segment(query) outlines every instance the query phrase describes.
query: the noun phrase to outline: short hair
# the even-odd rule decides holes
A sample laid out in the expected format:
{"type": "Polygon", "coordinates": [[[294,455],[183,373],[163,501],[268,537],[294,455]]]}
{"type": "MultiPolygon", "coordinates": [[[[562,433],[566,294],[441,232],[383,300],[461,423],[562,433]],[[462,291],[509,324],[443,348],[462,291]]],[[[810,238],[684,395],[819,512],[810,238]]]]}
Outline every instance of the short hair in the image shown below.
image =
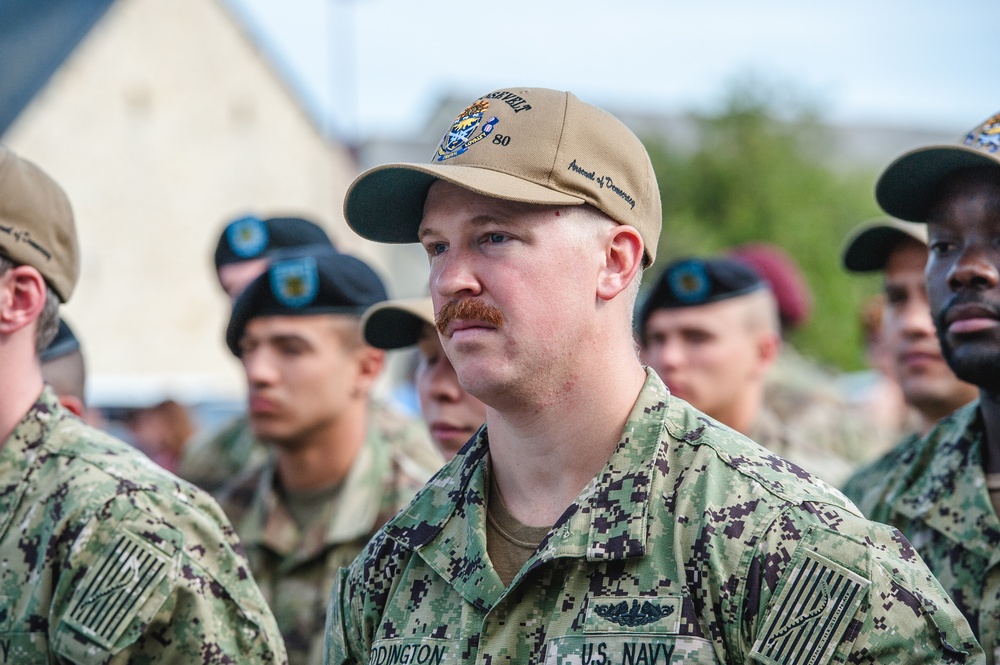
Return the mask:
{"type": "MultiPolygon", "coordinates": [[[[46,281],[45,304],[36,322],[35,339],[36,355],[49,345],[58,332],[58,315],[60,298],[46,281]]],[[[12,260],[0,255],[0,277],[15,267],[22,264],[15,264],[12,260]]]]}

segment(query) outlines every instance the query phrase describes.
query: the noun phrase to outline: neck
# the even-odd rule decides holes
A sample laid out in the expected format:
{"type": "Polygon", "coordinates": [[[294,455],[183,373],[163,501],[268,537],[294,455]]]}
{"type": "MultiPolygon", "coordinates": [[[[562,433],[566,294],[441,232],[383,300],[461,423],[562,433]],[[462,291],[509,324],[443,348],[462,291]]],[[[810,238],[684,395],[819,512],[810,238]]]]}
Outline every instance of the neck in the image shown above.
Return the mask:
{"type": "Polygon", "coordinates": [[[647,376],[632,352],[628,358],[618,356],[600,366],[588,364],[561,393],[546,400],[542,409],[535,400],[517,409],[506,405],[503,410],[488,408],[487,414],[492,472],[507,508],[517,520],[528,526],[551,526],[607,462],[619,442],[625,423],[647,376]]]}
{"type": "MultiPolygon", "coordinates": [[[[3,379],[0,383],[0,448],[6,442],[25,415],[37,400],[43,388],[44,384],[38,362],[32,351],[30,355],[13,353],[10,358],[0,357],[0,367],[2,367],[3,379]]],[[[0,342],[0,350],[2,350],[2,342],[0,342]]]]}
{"type": "Polygon", "coordinates": [[[276,445],[276,470],[281,486],[290,491],[303,491],[316,490],[340,484],[347,476],[361,448],[364,444],[367,431],[367,403],[355,405],[333,423],[305,435],[291,444],[276,445]]]}
{"type": "Polygon", "coordinates": [[[984,421],[985,439],[985,444],[983,452],[985,472],[994,473],[1000,472],[1000,392],[991,392],[980,389],[980,410],[984,421]]]}
{"type": "Polygon", "coordinates": [[[758,418],[763,402],[763,389],[761,385],[748,386],[736,404],[731,405],[724,413],[717,414],[707,414],[742,434],[749,436],[758,418]]]}

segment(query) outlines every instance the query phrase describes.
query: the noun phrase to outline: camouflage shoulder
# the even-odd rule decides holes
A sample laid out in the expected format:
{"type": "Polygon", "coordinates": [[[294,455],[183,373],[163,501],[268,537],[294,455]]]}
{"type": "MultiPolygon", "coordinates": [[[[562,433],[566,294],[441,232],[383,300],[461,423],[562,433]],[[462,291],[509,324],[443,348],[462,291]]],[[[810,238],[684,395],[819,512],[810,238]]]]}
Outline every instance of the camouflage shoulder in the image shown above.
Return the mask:
{"type": "Polygon", "coordinates": [[[668,402],[665,424],[668,433],[676,440],[685,442],[693,446],[704,446],[711,449],[720,461],[788,504],[797,505],[807,501],[828,503],[851,512],[857,511],[837,489],[817,478],[795,464],[764,448],[747,437],[700,412],[681,400],[672,397],[668,402]]]}
{"type": "Polygon", "coordinates": [[[186,448],[176,474],[210,492],[215,491],[232,478],[246,469],[254,466],[268,458],[269,452],[266,446],[255,437],[248,416],[244,414],[235,418],[220,429],[211,432],[192,441],[186,448]]]}
{"type": "Polygon", "coordinates": [[[920,454],[925,445],[919,435],[912,434],[905,437],[881,457],[867,464],[858,470],[844,483],[842,491],[861,511],[867,518],[885,522],[887,518],[886,509],[893,496],[897,495],[905,486],[907,476],[911,473],[914,461],[920,454]]]}
{"type": "Polygon", "coordinates": [[[906,539],[896,529],[838,512],[818,510],[813,506],[790,510],[769,529],[769,534],[758,543],[758,560],[783,563],[761,567],[764,587],[773,589],[773,594],[750,595],[748,613],[758,613],[751,655],[755,661],[773,663],[824,662],[874,662],[891,665],[915,662],[985,662],[984,655],[964,617],[906,539]]]}
{"type": "Polygon", "coordinates": [[[426,426],[422,420],[408,416],[382,401],[373,398],[370,402],[369,420],[376,436],[381,440],[388,443],[394,459],[409,473],[422,478],[421,485],[445,463],[442,455],[432,441],[426,426]]]}

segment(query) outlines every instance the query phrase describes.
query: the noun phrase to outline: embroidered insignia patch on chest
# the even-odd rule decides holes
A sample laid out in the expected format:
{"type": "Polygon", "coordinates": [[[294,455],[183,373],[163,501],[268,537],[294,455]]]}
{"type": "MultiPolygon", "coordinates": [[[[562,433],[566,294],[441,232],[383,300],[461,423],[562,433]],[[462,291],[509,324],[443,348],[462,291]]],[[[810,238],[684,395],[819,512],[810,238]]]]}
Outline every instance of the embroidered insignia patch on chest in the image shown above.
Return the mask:
{"type": "Polygon", "coordinates": [[[624,601],[618,603],[600,604],[595,605],[594,612],[599,616],[621,626],[634,627],[650,624],[658,621],[672,614],[674,610],[673,605],[662,605],[645,600],[641,605],[637,599],[633,599],[631,605],[624,601]]]}
{"type": "Polygon", "coordinates": [[[815,553],[809,553],[787,573],[783,588],[770,600],[764,624],[753,647],[752,654],[760,662],[772,665],[810,665],[828,662],[844,632],[865,598],[870,581],[815,553]]]}

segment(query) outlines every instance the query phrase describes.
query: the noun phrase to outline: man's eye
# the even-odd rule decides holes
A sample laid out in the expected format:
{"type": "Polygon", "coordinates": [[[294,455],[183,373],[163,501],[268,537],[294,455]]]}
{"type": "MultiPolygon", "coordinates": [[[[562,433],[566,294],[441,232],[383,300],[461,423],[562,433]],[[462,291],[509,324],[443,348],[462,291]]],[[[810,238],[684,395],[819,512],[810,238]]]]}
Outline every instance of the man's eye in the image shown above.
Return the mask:
{"type": "Polygon", "coordinates": [[[487,238],[490,243],[501,243],[507,240],[509,237],[502,233],[495,232],[488,234],[487,238]]]}
{"type": "Polygon", "coordinates": [[[429,243],[425,245],[425,249],[428,255],[433,256],[442,254],[446,250],[447,246],[443,243],[429,243]]]}
{"type": "Polygon", "coordinates": [[[929,244],[929,248],[931,252],[937,255],[943,255],[951,251],[954,247],[953,243],[945,241],[936,241],[929,244]]]}

